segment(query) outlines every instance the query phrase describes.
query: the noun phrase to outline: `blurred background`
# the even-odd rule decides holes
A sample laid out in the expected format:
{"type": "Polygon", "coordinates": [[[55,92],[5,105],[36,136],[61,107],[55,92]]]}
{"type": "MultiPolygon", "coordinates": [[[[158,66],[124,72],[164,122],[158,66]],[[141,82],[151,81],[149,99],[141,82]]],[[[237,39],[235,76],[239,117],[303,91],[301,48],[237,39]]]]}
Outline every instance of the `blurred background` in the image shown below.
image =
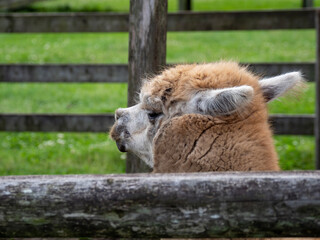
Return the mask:
{"type": "MultiPolygon", "coordinates": [[[[111,141],[107,133],[20,133],[0,132],[0,175],[55,174],[89,174],[124,173],[126,155],[118,151],[115,143],[111,141]]],[[[314,62],[316,45],[315,30],[278,30],[274,31],[249,31],[169,32],[167,36],[167,63],[177,63],[210,62],[223,59],[245,62],[314,62]]],[[[128,33],[88,33],[6,34],[0,33],[0,63],[128,63],[128,33]]],[[[127,106],[127,84],[111,83],[65,83],[0,83],[0,113],[112,113],[117,108],[127,106]]],[[[9,12],[129,12],[129,0],[48,0],[33,3],[27,6],[1,11],[9,12]]],[[[281,168],[285,170],[302,169],[314,169],[314,137],[303,136],[275,136],[275,145],[279,155],[281,168]]],[[[303,0],[192,0],[192,11],[218,11],[280,9],[301,9],[303,0]]],[[[308,89],[299,100],[286,98],[273,102],[269,105],[270,113],[303,114],[313,114],[315,107],[315,94],[314,83],[308,83],[308,89]]],[[[169,0],[169,12],[179,11],[178,0],[169,0]]],[[[320,6],[320,0],[312,2],[314,6],[320,6]]]]}

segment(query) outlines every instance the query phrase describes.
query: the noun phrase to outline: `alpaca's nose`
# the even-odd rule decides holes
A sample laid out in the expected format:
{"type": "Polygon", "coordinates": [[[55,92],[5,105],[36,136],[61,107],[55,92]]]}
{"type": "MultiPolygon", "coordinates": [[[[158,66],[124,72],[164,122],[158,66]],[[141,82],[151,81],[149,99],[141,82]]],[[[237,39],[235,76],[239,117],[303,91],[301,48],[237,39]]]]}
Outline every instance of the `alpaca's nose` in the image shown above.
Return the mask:
{"type": "Polygon", "coordinates": [[[124,108],[118,108],[115,112],[115,120],[117,120],[122,117],[125,113],[125,112],[124,108]]]}

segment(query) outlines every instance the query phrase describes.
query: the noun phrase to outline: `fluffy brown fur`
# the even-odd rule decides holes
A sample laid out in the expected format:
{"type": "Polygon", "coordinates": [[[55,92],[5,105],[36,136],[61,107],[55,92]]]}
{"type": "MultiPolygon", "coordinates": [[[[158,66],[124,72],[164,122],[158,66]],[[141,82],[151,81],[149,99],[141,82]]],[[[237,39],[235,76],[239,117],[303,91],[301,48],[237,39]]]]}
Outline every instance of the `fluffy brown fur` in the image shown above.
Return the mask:
{"type": "Polygon", "coordinates": [[[246,67],[240,67],[236,62],[219,62],[217,63],[213,63],[197,65],[196,64],[188,65],[178,65],[175,67],[165,70],[162,74],[155,77],[148,81],[146,81],[141,90],[142,95],[157,97],[163,100],[166,109],[168,109],[176,103],[180,101],[185,101],[191,98],[192,95],[198,91],[210,89],[219,89],[231,87],[247,85],[253,87],[255,93],[255,97],[252,102],[251,106],[246,109],[247,114],[243,117],[257,109],[265,109],[265,102],[258,81],[258,77],[247,71],[246,67]]]}
{"type": "Polygon", "coordinates": [[[254,171],[279,170],[277,155],[273,144],[272,135],[268,122],[266,103],[259,86],[257,77],[235,63],[229,62],[222,62],[202,65],[181,65],[167,70],[143,86],[142,93],[158,97],[164,100],[168,109],[177,102],[187,99],[197,91],[205,89],[217,89],[245,85],[253,87],[254,91],[254,97],[250,105],[241,111],[227,116],[214,117],[195,114],[189,114],[174,118],[163,124],[154,140],[154,172],[160,173],[171,172],[229,171],[254,171]]]}
{"type": "Polygon", "coordinates": [[[174,118],[163,126],[160,130],[154,141],[154,173],[183,172],[233,171],[265,171],[270,170],[275,171],[279,170],[278,162],[271,135],[267,121],[257,118],[254,114],[247,119],[241,121],[230,123],[222,121],[213,117],[196,114],[192,114],[174,118]]]}

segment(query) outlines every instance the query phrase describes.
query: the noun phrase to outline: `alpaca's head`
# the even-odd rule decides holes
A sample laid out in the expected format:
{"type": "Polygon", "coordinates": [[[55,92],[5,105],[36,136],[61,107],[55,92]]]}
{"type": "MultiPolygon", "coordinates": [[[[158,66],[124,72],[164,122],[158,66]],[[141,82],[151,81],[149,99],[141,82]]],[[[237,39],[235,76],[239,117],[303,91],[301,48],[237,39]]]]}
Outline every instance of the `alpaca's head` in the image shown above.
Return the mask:
{"type": "Polygon", "coordinates": [[[244,120],[254,112],[260,111],[263,116],[267,114],[266,103],[282,95],[302,80],[300,72],[293,72],[267,79],[261,79],[249,72],[244,68],[233,62],[222,62],[217,63],[194,65],[181,65],[165,70],[159,75],[146,81],[143,85],[139,96],[140,100],[138,104],[129,108],[121,108],[117,110],[115,116],[116,122],[111,131],[111,137],[115,140],[120,151],[127,151],[132,152],[146,162],[149,166],[153,167],[153,141],[161,126],[174,117],[192,113],[214,116],[223,120],[232,121],[244,120]]]}

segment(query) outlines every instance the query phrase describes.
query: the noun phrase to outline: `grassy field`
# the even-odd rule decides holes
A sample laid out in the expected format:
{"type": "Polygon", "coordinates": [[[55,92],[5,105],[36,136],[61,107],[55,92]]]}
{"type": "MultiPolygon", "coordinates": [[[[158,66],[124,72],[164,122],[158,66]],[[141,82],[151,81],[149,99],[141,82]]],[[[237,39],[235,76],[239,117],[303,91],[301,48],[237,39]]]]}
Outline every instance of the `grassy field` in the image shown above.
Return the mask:
{"type": "MultiPolygon", "coordinates": [[[[27,174],[59,174],[82,173],[120,173],[125,171],[125,155],[118,152],[115,145],[106,134],[44,133],[0,133],[0,175],[27,174]]],[[[289,61],[294,62],[315,60],[315,33],[311,30],[302,30],[298,31],[264,31],[168,33],[167,61],[171,63],[176,62],[208,62],[223,59],[231,59],[244,62],[268,62],[275,61],[282,62],[289,61]]],[[[128,58],[128,34],[121,33],[111,34],[0,34],[0,63],[126,63],[128,58]]],[[[126,106],[127,84],[11,84],[1,83],[0,88],[0,112],[23,113],[98,113],[113,112],[116,108],[126,106]]],[[[281,167],[286,170],[295,169],[314,169],[314,137],[296,137],[278,136],[274,140],[280,159],[281,167]]],[[[54,0],[35,4],[27,11],[128,11],[128,1],[118,0],[116,5],[113,1],[89,1],[81,0],[75,1],[54,0]]],[[[266,0],[260,1],[238,1],[234,0],[222,1],[214,1],[194,0],[194,10],[272,9],[285,8],[299,8],[301,1],[274,1],[266,0]]],[[[314,113],[314,84],[310,84],[307,92],[298,100],[291,98],[285,98],[270,104],[270,113],[314,113]]],[[[175,1],[169,1],[169,11],[175,11],[177,7],[175,1]]],[[[318,6],[320,1],[315,1],[318,6]]]]}

